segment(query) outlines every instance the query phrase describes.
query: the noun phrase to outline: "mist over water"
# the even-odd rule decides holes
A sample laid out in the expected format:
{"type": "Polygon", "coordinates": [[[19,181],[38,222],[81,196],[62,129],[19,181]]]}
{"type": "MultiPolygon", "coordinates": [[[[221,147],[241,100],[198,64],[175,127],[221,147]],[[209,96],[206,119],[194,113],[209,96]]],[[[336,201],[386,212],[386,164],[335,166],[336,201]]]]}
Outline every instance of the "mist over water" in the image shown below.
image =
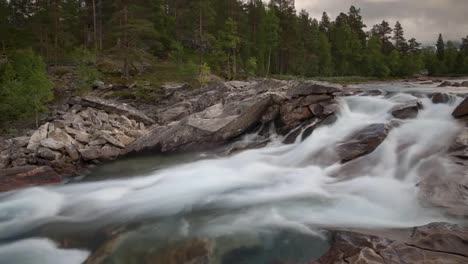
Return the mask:
{"type": "Polygon", "coordinates": [[[52,226],[58,224],[71,228],[78,226],[90,233],[110,225],[121,225],[153,220],[170,219],[173,230],[167,227],[168,233],[161,232],[160,236],[200,237],[213,237],[236,234],[268,233],[277,230],[289,230],[301,234],[323,237],[322,228],[331,227],[352,227],[371,228],[410,227],[438,221],[450,221],[439,210],[422,205],[418,198],[418,186],[420,165],[431,158],[439,162],[433,166],[447,166],[443,158],[444,152],[450,145],[460,128],[451,115],[457,101],[449,105],[432,103],[426,98],[421,99],[424,107],[416,119],[405,120],[391,130],[386,140],[372,154],[344,165],[337,162],[334,146],[368,125],[378,123],[388,123],[394,118],[387,112],[400,102],[416,99],[410,95],[398,94],[391,98],[377,97],[352,97],[341,99],[341,109],[338,120],[332,125],[320,127],[304,141],[291,145],[283,145],[280,138],[275,138],[267,147],[247,151],[228,157],[207,159],[178,165],[155,171],[149,175],[124,179],[111,179],[58,186],[30,188],[0,195],[0,241],[9,241],[0,246],[0,264],[5,259],[15,259],[25,246],[33,250],[18,263],[30,263],[27,258],[33,256],[57,257],[54,261],[44,263],[81,263],[86,256],[86,252],[60,249],[47,239],[26,239],[14,241],[16,237],[44,225],[52,226]]]}

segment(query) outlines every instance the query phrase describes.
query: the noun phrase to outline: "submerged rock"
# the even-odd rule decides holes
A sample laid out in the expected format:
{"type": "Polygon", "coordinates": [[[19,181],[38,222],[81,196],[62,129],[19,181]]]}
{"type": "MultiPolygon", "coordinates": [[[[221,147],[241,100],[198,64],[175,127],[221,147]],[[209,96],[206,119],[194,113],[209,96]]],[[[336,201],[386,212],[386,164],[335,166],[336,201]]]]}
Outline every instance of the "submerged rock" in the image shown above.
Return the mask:
{"type": "Polygon", "coordinates": [[[333,235],[332,245],[329,251],[323,256],[311,264],[356,264],[365,263],[382,264],[393,263],[397,264],[410,263],[415,264],[438,263],[448,263],[457,264],[468,263],[468,227],[444,223],[433,223],[428,225],[414,228],[408,237],[402,238],[397,240],[352,232],[342,231],[335,231],[333,235]]]}
{"type": "Polygon", "coordinates": [[[37,167],[39,166],[22,166],[8,169],[0,170],[0,192],[7,191],[15,189],[29,186],[49,184],[58,183],[62,181],[61,176],[57,174],[54,170],[47,166],[37,167]]]}
{"type": "Polygon", "coordinates": [[[358,158],[365,155],[372,153],[386,138],[390,129],[384,124],[372,124],[358,131],[342,143],[338,144],[336,148],[336,151],[342,163],[348,162],[358,158]]]}
{"type": "Polygon", "coordinates": [[[445,104],[450,102],[451,98],[450,94],[447,93],[437,92],[433,94],[432,93],[431,99],[434,104],[445,104]]]}

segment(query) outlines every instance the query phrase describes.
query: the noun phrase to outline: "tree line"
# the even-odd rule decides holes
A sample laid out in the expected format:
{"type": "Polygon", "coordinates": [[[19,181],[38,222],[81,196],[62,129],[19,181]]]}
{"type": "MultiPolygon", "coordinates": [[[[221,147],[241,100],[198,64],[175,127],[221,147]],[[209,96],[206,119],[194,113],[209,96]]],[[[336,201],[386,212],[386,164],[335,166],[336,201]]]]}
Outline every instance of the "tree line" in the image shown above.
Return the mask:
{"type": "Polygon", "coordinates": [[[433,75],[468,74],[468,37],[463,39],[460,48],[452,42],[444,43],[441,35],[436,49],[423,48],[414,38],[406,41],[402,25],[398,22],[392,28],[386,20],[368,29],[364,23],[359,9],[352,5],[347,13],[340,13],[334,21],[324,12],[320,21],[313,18],[304,10],[297,12],[293,0],[271,0],[268,4],[261,0],[115,0],[0,0],[0,32],[3,50],[31,47],[50,64],[66,63],[71,58],[70,54],[78,47],[84,47],[98,54],[113,54],[122,61],[124,75],[128,77],[133,61],[149,53],[160,60],[171,60],[180,64],[189,63],[208,66],[214,72],[228,78],[249,75],[266,76],[272,74],[312,77],[317,76],[345,76],[352,75],[386,77],[391,76],[409,76],[426,69],[433,75]]]}

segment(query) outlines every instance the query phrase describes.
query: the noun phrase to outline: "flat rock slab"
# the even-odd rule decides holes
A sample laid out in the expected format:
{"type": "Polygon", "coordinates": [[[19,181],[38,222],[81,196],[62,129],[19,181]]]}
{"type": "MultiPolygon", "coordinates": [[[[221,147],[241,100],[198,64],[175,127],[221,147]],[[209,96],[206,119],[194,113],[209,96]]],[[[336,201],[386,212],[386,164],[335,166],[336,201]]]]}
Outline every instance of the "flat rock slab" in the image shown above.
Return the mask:
{"type": "Polygon", "coordinates": [[[17,167],[0,171],[0,192],[2,192],[25,187],[32,186],[49,184],[58,183],[62,181],[62,177],[54,171],[54,170],[47,166],[37,167],[39,166],[25,166],[21,167],[17,167]]]}
{"type": "Polygon", "coordinates": [[[152,125],[156,122],[140,111],[126,104],[117,103],[112,101],[102,99],[94,97],[82,97],[81,100],[81,105],[90,107],[105,111],[109,113],[112,113],[120,115],[124,115],[129,118],[137,120],[138,122],[142,122],[148,125],[152,125]]]}
{"type": "Polygon", "coordinates": [[[342,163],[348,162],[371,153],[385,140],[389,132],[389,128],[384,124],[372,124],[355,133],[347,140],[343,143],[337,145],[336,151],[342,163]]]}
{"type": "Polygon", "coordinates": [[[328,95],[336,93],[343,92],[343,86],[326,82],[312,81],[304,81],[306,82],[301,82],[296,85],[288,91],[287,95],[292,98],[303,96],[314,95],[319,95],[328,94],[328,95]]]}
{"type": "Polygon", "coordinates": [[[342,231],[334,231],[332,245],[329,251],[317,261],[310,264],[356,264],[361,263],[384,264],[402,264],[406,263],[419,264],[434,263],[457,264],[468,263],[468,227],[444,223],[433,223],[428,225],[414,228],[410,236],[399,240],[394,240],[386,238],[352,232],[342,231]]]}

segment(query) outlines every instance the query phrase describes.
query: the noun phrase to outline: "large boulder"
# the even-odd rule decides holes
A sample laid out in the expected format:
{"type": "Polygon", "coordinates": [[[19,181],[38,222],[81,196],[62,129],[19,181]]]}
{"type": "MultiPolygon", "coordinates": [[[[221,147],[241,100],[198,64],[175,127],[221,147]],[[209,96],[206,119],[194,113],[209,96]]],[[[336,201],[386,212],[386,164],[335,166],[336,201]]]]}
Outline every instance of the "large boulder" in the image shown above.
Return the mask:
{"type": "Polygon", "coordinates": [[[452,114],[455,118],[461,118],[467,115],[468,115],[468,97],[466,97],[456,108],[452,114]]]}
{"type": "Polygon", "coordinates": [[[41,141],[47,138],[49,126],[49,123],[46,123],[38,128],[38,130],[36,130],[30,138],[27,148],[27,149],[35,151],[39,148],[41,141]]]}
{"type": "Polygon", "coordinates": [[[416,118],[418,114],[420,109],[422,108],[422,104],[418,101],[412,101],[414,102],[410,102],[403,104],[398,105],[394,107],[390,110],[390,112],[395,118],[402,119],[407,119],[416,118]]]}
{"type": "Polygon", "coordinates": [[[229,140],[240,135],[255,124],[259,123],[267,108],[271,105],[272,99],[270,95],[266,95],[240,101],[234,101],[225,105],[221,104],[217,104],[210,107],[199,113],[194,114],[178,122],[160,127],[153,127],[153,129],[135,141],[126,148],[125,153],[136,152],[146,149],[157,149],[164,152],[197,147],[202,147],[213,146],[225,143],[229,140]]]}
{"type": "Polygon", "coordinates": [[[124,115],[129,118],[134,119],[140,122],[150,125],[155,123],[155,121],[147,116],[147,115],[136,109],[126,104],[117,103],[112,101],[102,99],[88,96],[81,99],[81,105],[90,107],[105,111],[112,114],[124,115]]]}
{"type": "Polygon", "coordinates": [[[336,147],[336,151],[342,163],[348,162],[371,153],[385,140],[389,132],[389,128],[384,124],[372,124],[358,131],[351,136],[342,143],[339,143],[336,147]]]}
{"type": "Polygon", "coordinates": [[[436,263],[457,264],[468,263],[468,227],[444,223],[433,223],[428,225],[407,230],[402,235],[398,235],[399,239],[393,239],[376,236],[345,231],[337,231],[333,232],[332,245],[328,252],[318,260],[311,264],[358,264],[362,263],[383,264],[392,263],[399,264],[408,263],[417,264],[436,263]]]}
{"type": "Polygon", "coordinates": [[[468,87],[468,81],[463,81],[460,86],[464,87],[468,87]]]}
{"type": "Polygon", "coordinates": [[[335,93],[343,92],[343,86],[326,82],[312,81],[304,81],[306,82],[301,82],[296,85],[288,91],[287,95],[292,98],[311,95],[332,95],[335,93]]]}
{"type": "Polygon", "coordinates": [[[437,93],[432,94],[431,99],[434,104],[445,104],[450,102],[451,100],[451,95],[447,93],[439,92],[435,92],[437,93]]]}
{"type": "Polygon", "coordinates": [[[47,166],[37,167],[39,166],[24,166],[22,167],[18,167],[2,170],[0,170],[0,191],[7,191],[15,189],[29,186],[49,184],[58,183],[62,181],[61,176],[57,174],[54,170],[47,166]]]}

